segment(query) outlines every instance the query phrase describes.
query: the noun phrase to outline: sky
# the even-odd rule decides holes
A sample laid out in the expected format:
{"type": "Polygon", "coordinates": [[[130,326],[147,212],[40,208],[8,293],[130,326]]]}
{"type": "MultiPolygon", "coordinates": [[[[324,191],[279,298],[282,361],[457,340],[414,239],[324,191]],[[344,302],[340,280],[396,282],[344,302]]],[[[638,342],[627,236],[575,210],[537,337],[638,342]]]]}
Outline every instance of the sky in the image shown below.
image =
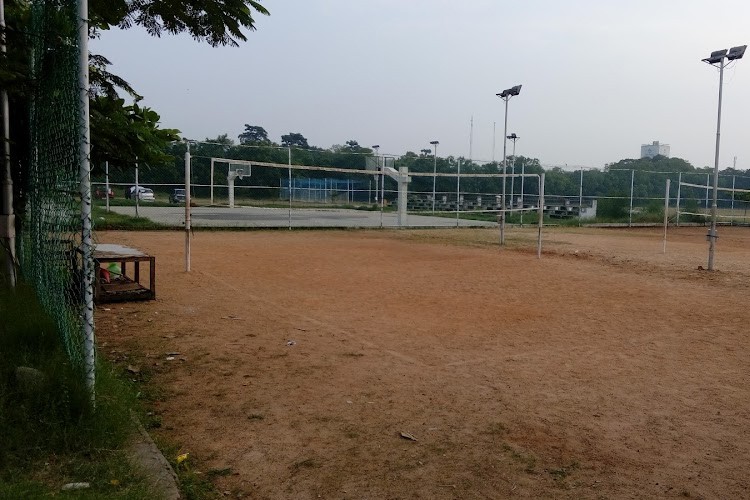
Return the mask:
{"type": "MultiPolygon", "coordinates": [[[[301,132],[311,145],[327,148],[354,138],[364,147],[380,144],[380,153],[398,155],[431,147],[429,141],[438,140],[437,156],[462,156],[476,160],[502,160],[505,103],[495,94],[520,83],[523,90],[508,103],[508,134],[517,133],[516,154],[539,159],[546,166],[602,168],[605,164],[640,156],[640,145],[657,141],[671,145],[671,156],[686,159],[697,167],[714,165],[720,71],[702,62],[712,51],[750,43],[750,3],[745,0],[634,0],[622,1],[580,0],[531,0],[511,2],[492,0],[260,0],[272,15],[257,17],[256,31],[247,32],[248,41],[237,47],[213,48],[186,35],[151,37],[139,28],[109,30],[91,43],[91,51],[112,60],[112,71],[127,80],[162,117],[162,126],[179,129],[184,137],[199,140],[226,133],[236,140],[246,124],[264,126],[273,142],[288,132],[301,132]]],[[[750,50],[745,57],[724,70],[720,167],[750,168],[750,50]]]]}

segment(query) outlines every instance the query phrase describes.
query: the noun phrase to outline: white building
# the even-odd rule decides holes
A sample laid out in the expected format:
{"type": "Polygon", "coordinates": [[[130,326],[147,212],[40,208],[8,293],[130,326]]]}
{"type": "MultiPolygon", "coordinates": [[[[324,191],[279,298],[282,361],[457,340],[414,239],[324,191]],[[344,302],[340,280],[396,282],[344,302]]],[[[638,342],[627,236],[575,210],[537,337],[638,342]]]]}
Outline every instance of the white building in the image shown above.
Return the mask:
{"type": "Polygon", "coordinates": [[[666,144],[662,144],[658,141],[653,141],[652,144],[645,144],[641,146],[641,153],[640,158],[652,158],[658,155],[670,157],[670,146],[666,144]]]}

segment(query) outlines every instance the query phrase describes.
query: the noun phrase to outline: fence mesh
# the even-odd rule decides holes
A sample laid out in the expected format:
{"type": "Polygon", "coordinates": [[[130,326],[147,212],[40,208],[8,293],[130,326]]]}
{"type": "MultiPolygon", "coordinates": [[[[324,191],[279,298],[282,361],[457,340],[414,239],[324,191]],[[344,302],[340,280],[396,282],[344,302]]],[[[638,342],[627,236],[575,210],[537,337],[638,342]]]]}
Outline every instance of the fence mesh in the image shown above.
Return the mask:
{"type": "Polygon", "coordinates": [[[20,262],[24,276],[35,288],[41,304],[55,318],[69,356],[74,365],[84,371],[83,301],[82,254],[78,251],[81,240],[81,203],[79,178],[81,117],[78,73],[80,52],[77,31],[78,26],[77,3],[72,0],[60,0],[53,2],[37,0],[31,3],[32,19],[29,40],[32,50],[31,72],[35,85],[31,98],[30,124],[31,136],[31,160],[28,166],[28,183],[25,190],[26,206],[22,229],[20,262]]]}

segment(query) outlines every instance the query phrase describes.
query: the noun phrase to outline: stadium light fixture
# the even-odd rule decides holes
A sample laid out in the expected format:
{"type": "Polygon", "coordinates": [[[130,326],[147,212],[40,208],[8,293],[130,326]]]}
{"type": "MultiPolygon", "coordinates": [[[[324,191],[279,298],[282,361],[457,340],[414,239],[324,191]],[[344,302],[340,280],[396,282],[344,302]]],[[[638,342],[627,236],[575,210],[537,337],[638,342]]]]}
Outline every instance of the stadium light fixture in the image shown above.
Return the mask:
{"type": "Polygon", "coordinates": [[[715,157],[712,192],[713,196],[711,212],[711,224],[707,238],[709,242],[708,267],[709,272],[714,270],[714,261],[715,247],[717,236],[717,227],[718,209],[717,205],[718,189],[719,166],[720,144],[721,113],[722,103],[723,73],[726,66],[725,60],[732,61],[741,59],[745,52],[747,45],[732,47],[730,50],[724,49],[712,52],[708,58],[701,59],[702,61],[713,66],[718,66],[719,70],[719,83],[718,102],[717,125],[715,148],[715,157]]]}
{"type": "Polygon", "coordinates": [[[436,155],[437,147],[440,141],[434,140],[429,142],[434,148],[434,152],[433,156],[434,160],[433,169],[433,180],[432,201],[432,213],[436,212],[435,211],[436,193],[436,155]]]}
{"type": "Polygon", "coordinates": [[[504,141],[503,150],[503,167],[502,188],[500,220],[500,244],[505,245],[505,221],[506,217],[505,213],[506,207],[506,180],[505,176],[507,171],[507,143],[508,135],[507,130],[508,108],[508,102],[512,96],[519,96],[522,85],[517,85],[504,90],[496,95],[505,101],[504,141]]]}

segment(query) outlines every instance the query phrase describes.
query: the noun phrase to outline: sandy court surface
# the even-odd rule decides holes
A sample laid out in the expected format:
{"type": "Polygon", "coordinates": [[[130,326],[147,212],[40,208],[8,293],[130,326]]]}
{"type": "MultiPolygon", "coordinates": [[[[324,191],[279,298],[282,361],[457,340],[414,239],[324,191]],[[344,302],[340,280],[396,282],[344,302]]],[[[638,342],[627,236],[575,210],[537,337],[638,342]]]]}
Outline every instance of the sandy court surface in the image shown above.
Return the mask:
{"type": "Polygon", "coordinates": [[[658,498],[749,498],[750,402],[747,295],[750,291],[750,228],[721,228],[714,274],[698,269],[707,265],[706,228],[674,228],[663,256],[660,230],[547,230],[544,257],[536,260],[533,228],[508,230],[508,249],[495,246],[498,230],[198,232],[193,240],[193,273],[183,273],[183,233],[97,233],[99,242],[128,244],[157,256],[157,301],[99,307],[96,314],[99,354],[140,368],[151,386],[164,388],[153,409],[163,424],[153,432],[179,444],[197,471],[224,470],[214,481],[233,498],[658,498]],[[179,352],[171,362],[165,359],[168,352],[179,352]]]}

